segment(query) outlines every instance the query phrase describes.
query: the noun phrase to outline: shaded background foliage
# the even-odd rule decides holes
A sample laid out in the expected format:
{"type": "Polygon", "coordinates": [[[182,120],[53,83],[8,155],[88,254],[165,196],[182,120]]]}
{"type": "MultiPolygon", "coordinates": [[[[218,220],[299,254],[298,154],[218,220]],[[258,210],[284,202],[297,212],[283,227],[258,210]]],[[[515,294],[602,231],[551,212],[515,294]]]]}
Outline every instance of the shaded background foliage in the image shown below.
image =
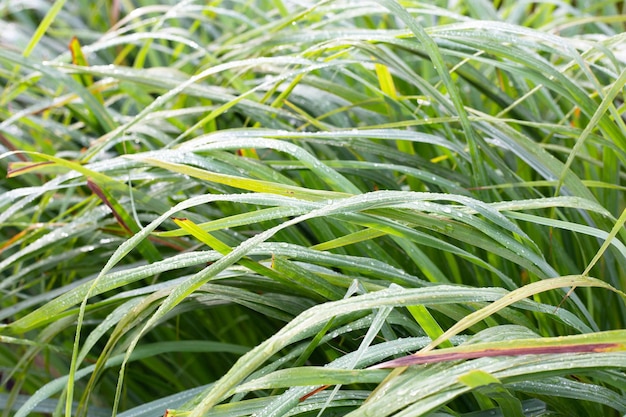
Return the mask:
{"type": "Polygon", "coordinates": [[[623,89],[626,80],[623,2],[446,2],[344,1],[78,2],[1,2],[0,187],[0,257],[2,398],[6,415],[27,413],[156,415],[171,407],[171,415],[309,415],[423,415],[455,415],[500,407],[506,415],[622,415],[626,412],[623,352],[549,356],[510,356],[414,367],[374,390],[388,372],[364,367],[419,349],[481,307],[527,284],[541,283],[530,299],[481,317],[441,346],[582,334],[601,341],[601,331],[623,329],[626,315],[620,295],[586,279],[587,274],[623,290],[625,249],[623,243],[625,135],[623,89]],[[580,288],[569,296],[549,279],[569,275],[580,288]],[[319,385],[343,384],[345,388],[300,399],[319,385]],[[475,379],[470,369],[480,369],[495,379],[475,379]]]}

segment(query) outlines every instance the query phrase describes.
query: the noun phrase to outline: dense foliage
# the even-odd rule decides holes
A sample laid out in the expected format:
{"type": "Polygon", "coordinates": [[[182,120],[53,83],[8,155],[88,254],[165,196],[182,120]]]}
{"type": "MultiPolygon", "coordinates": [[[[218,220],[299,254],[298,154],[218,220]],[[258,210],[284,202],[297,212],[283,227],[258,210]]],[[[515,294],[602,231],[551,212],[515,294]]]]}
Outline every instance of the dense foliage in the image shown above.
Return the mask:
{"type": "Polygon", "coordinates": [[[0,298],[0,408],[5,416],[48,415],[191,416],[494,416],[606,416],[626,414],[626,307],[621,290],[626,289],[625,202],[626,132],[624,94],[626,79],[626,16],[623,2],[434,1],[354,0],[146,1],[4,1],[0,1],[0,298]]]}

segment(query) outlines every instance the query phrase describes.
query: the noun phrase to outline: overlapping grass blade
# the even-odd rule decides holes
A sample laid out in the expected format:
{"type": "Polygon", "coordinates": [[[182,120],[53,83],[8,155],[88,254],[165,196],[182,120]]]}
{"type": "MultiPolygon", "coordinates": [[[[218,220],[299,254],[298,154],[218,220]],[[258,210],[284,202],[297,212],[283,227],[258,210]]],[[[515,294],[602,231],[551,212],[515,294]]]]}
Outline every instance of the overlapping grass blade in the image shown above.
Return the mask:
{"type": "Polygon", "coordinates": [[[626,252],[623,226],[625,145],[623,23],[620,2],[497,3],[333,0],[303,3],[266,0],[212,4],[195,1],[156,4],[73,0],[0,5],[0,175],[0,339],[11,342],[0,346],[2,415],[52,409],[57,415],[89,415],[105,410],[123,415],[210,415],[472,415],[529,413],[526,399],[540,401],[538,411],[577,416],[624,414],[624,352],[489,356],[408,367],[403,373],[384,371],[363,369],[438,344],[447,349],[505,348],[508,343],[540,345],[553,336],[594,341],[623,330],[626,252]],[[315,392],[317,387],[334,384],[343,386],[315,392]],[[570,285],[582,287],[564,299],[570,285]]]}

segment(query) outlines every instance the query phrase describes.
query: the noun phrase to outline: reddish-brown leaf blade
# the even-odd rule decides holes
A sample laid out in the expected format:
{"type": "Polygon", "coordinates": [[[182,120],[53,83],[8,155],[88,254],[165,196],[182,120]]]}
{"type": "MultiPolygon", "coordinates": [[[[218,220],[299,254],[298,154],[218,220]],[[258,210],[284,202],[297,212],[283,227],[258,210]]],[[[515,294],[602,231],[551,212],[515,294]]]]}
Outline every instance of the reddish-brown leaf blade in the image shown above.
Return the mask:
{"type": "Polygon", "coordinates": [[[422,353],[418,353],[378,364],[371,367],[373,369],[404,367],[415,365],[460,360],[474,359],[484,357],[509,356],[550,354],[580,353],[601,352],[623,349],[622,345],[618,343],[590,343],[588,344],[573,344],[550,346],[531,346],[516,348],[495,348],[471,351],[450,351],[451,349],[446,349],[422,353]]]}

